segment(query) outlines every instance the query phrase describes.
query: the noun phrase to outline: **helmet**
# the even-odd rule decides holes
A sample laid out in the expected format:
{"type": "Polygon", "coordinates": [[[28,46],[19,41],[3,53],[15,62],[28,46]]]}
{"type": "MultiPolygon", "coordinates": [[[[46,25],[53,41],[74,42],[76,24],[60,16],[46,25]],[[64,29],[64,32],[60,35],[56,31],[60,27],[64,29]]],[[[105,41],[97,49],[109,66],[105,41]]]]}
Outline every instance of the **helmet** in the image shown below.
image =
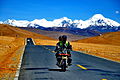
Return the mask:
{"type": "Polygon", "coordinates": [[[59,41],[62,41],[62,36],[59,36],[58,40],[59,38],[59,41]]]}
{"type": "Polygon", "coordinates": [[[67,36],[65,35],[62,36],[63,41],[66,41],[67,40],[67,36]]]}

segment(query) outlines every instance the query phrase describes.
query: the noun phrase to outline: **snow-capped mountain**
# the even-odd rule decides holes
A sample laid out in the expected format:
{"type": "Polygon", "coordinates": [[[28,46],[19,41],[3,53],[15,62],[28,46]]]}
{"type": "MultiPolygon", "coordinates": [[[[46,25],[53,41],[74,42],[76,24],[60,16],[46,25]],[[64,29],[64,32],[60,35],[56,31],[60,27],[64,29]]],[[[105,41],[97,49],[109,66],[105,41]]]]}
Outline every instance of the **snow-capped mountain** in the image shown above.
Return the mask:
{"type": "Polygon", "coordinates": [[[102,15],[101,14],[97,14],[95,15],[91,18],[88,20],[86,20],[87,25],[92,26],[116,26],[116,27],[120,26],[120,24],[110,19],[106,18],[102,15]]]}
{"type": "Polygon", "coordinates": [[[95,15],[91,18],[88,20],[86,20],[86,25],[87,25],[89,26],[85,29],[100,31],[101,32],[112,32],[120,30],[120,24],[119,23],[112,20],[104,17],[104,16],[100,14],[97,14],[95,15]]]}
{"type": "Polygon", "coordinates": [[[68,17],[63,17],[63,18],[52,20],[54,21],[48,21],[45,19],[39,19],[41,20],[36,19],[30,22],[30,26],[32,27],[33,25],[33,28],[36,24],[40,26],[47,27],[66,27],[71,25],[72,24],[72,20],[67,18],[68,17]]]}
{"type": "Polygon", "coordinates": [[[39,26],[47,27],[51,27],[52,26],[52,22],[50,21],[45,20],[47,19],[36,19],[34,20],[28,23],[30,24],[26,27],[33,27],[37,28],[39,26]]]}
{"type": "Polygon", "coordinates": [[[91,18],[85,21],[80,20],[76,20],[72,23],[77,25],[75,26],[78,28],[84,29],[82,28],[87,28],[91,26],[108,26],[115,27],[119,27],[120,25],[119,23],[112,20],[104,17],[104,16],[100,14],[97,14],[95,15],[91,18]]]}
{"type": "Polygon", "coordinates": [[[56,27],[65,27],[69,26],[73,23],[72,20],[67,18],[68,17],[64,17],[62,18],[53,20],[53,26],[56,27]]]}
{"type": "Polygon", "coordinates": [[[9,19],[5,21],[4,20],[3,24],[8,24],[14,26],[23,27],[27,27],[27,26],[30,22],[26,20],[11,20],[9,19]]]}
{"type": "Polygon", "coordinates": [[[61,19],[56,19],[52,21],[48,21],[45,19],[36,19],[32,21],[20,20],[12,20],[8,19],[7,21],[1,22],[0,23],[5,24],[9,24],[14,26],[23,27],[33,27],[37,28],[41,26],[42,27],[48,28],[49,27],[60,27],[75,28],[86,29],[93,30],[101,29],[97,31],[108,29],[112,29],[116,30],[120,29],[120,23],[119,23],[108,18],[105,18],[103,15],[99,14],[95,14],[94,16],[89,19],[84,21],[82,20],[77,20],[71,21],[73,20],[66,18],[68,17],[59,18],[61,19]]]}

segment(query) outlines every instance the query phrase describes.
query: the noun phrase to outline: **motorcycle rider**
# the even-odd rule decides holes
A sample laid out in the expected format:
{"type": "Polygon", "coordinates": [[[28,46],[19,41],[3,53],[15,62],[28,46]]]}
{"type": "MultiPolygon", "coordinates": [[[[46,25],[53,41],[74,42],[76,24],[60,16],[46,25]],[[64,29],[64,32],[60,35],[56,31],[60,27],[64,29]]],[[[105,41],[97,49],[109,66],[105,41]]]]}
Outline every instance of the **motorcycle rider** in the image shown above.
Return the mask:
{"type": "Polygon", "coordinates": [[[65,35],[61,36],[59,36],[59,41],[56,45],[56,49],[55,50],[56,54],[57,64],[59,66],[61,59],[60,55],[59,57],[59,52],[65,49],[67,49],[67,54],[69,54],[70,56],[68,56],[68,64],[69,66],[73,64],[70,63],[72,62],[70,51],[72,50],[72,45],[71,47],[70,42],[67,41],[67,36],[65,35]]]}

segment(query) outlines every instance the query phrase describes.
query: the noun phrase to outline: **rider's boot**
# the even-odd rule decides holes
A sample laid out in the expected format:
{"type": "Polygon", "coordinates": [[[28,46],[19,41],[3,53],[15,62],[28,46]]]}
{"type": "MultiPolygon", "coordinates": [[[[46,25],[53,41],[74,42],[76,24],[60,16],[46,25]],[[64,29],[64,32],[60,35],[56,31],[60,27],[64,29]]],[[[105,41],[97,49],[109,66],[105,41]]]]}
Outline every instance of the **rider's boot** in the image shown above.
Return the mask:
{"type": "Polygon", "coordinates": [[[60,63],[58,62],[55,64],[60,67],[60,63]]]}
{"type": "Polygon", "coordinates": [[[60,67],[60,63],[61,59],[60,57],[57,57],[57,64],[56,65],[60,67]]]}
{"type": "Polygon", "coordinates": [[[68,66],[71,66],[72,64],[73,63],[68,63],[68,66]]]}
{"type": "Polygon", "coordinates": [[[68,66],[71,66],[72,65],[72,61],[71,57],[68,57],[68,66]]]}

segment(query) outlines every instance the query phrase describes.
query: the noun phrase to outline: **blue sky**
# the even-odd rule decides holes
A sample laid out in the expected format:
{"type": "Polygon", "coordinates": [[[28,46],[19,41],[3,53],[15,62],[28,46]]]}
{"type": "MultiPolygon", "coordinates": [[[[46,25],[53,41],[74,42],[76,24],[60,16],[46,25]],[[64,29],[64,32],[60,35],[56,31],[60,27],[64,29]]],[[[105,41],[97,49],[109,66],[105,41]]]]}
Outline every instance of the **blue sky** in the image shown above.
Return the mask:
{"type": "Polygon", "coordinates": [[[120,23],[120,0],[0,0],[0,21],[3,21],[9,19],[23,20],[27,20],[31,21],[35,19],[40,19],[44,18],[48,20],[52,20],[63,17],[67,17],[73,20],[77,19],[81,19],[84,20],[88,19],[94,15],[95,14],[101,14],[106,17],[114,20],[120,23]]]}

